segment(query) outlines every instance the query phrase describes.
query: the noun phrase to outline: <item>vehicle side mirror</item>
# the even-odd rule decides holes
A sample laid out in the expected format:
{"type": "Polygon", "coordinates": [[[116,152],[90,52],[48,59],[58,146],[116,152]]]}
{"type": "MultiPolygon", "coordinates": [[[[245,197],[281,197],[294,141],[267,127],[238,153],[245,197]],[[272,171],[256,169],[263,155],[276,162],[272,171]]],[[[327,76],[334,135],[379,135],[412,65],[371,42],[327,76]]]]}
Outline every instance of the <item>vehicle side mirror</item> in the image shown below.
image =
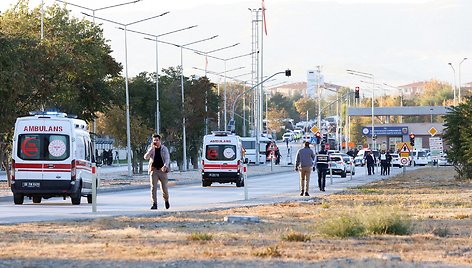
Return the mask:
{"type": "Polygon", "coordinates": [[[244,158],[244,159],[243,163],[246,164],[250,163],[249,162],[248,158],[244,158]]]}

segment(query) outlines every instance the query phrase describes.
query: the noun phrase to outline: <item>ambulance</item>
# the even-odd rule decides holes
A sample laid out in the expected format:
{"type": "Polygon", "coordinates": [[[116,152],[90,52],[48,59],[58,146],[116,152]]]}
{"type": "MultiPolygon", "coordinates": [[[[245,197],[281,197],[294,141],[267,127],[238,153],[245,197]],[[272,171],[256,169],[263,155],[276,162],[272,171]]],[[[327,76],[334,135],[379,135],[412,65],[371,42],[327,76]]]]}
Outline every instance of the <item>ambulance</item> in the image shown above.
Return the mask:
{"type": "Polygon", "coordinates": [[[92,203],[92,174],[93,150],[91,141],[85,121],[67,116],[65,113],[51,112],[32,112],[29,116],[17,118],[14,131],[12,157],[12,180],[11,189],[13,193],[14,203],[18,205],[23,204],[25,197],[29,197],[33,203],[41,203],[41,200],[53,197],[70,197],[73,205],[80,205],[82,196],[86,196],[88,203],[92,203]]]}
{"type": "Polygon", "coordinates": [[[202,174],[202,187],[212,186],[210,185],[215,182],[222,183],[235,183],[238,188],[244,186],[245,163],[248,161],[244,157],[244,149],[242,145],[240,137],[229,132],[217,131],[209,135],[205,135],[203,141],[202,164],[201,174],[202,174]]]}

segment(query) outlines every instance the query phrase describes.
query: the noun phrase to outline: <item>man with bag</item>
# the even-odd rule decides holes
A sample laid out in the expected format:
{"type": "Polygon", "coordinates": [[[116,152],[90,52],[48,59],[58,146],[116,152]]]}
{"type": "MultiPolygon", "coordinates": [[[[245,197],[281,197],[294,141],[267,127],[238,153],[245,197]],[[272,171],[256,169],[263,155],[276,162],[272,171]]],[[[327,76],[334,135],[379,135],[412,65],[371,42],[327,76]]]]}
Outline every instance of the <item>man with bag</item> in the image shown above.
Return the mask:
{"type": "Polygon", "coordinates": [[[169,200],[168,185],[168,178],[167,173],[169,172],[170,160],[170,156],[168,148],[161,143],[161,138],[159,134],[153,134],[153,140],[151,146],[147,152],[144,156],[144,160],[149,160],[148,173],[150,175],[151,193],[152,204],[151,209],[153,210],[157,209],[157,184],[159,180],[160,185],[166,209],[169,209],[170,205],[169,200]]]}

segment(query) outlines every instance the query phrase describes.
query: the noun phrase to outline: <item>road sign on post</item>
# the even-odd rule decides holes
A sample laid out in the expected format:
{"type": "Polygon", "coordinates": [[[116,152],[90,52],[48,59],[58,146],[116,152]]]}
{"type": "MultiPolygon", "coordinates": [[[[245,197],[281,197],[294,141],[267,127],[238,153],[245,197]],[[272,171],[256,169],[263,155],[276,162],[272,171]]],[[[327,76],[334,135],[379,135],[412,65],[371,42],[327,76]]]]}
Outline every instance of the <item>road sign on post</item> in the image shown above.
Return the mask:
{"type": "Polygon", "coordinates": [[[317,126],[314,126],[310,129],[313,134],[317,134],[315,133],[319,131],[319,130],[317,126]]]}
{"type": "Polygon", "coordinates": [[[443,142],[441,138],[439,137],[431,137],[430,139],[429,137],[429,142],[431,154],[432,159],[435,160],[439,159],[443,153],[443,142]]]}
{"type": "Polygon", "coordinates": [[[431,136],[436,136],[434,135],[438,133],[437,132],[436,128],[432,127],[429,129],[429,132],[431,136]]]}

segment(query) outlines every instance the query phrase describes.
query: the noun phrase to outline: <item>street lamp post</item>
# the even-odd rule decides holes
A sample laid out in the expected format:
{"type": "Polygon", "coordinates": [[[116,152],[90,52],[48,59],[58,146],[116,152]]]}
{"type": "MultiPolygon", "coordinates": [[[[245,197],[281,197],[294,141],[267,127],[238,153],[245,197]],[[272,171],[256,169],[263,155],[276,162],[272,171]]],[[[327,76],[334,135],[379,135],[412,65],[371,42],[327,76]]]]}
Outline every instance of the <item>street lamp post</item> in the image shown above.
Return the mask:
{"type": "MultiPolygon", "coordinates": [[[[94,17],[104,21],[119,25],[124,27],[125,47],[125,83],[126,105],[126,116],[127,138],[127,150],[128,158],[127,156],[128,168],[128,176],[130,177],[132,176],[131,161],[131,151],[130,128],[130,114],[129,103],[128,72],[127,48],[127,26],[128,26],[149,20],[155,18],[163,16],[170,12],[164,12],[162,14],[135,21],[130,23],[125,24],[107,19],[94,16],[94,17]]],[[[82,13],[87,16],[92,16],[88,14],[82,13]]]]}
{"type": "Polygon", "coordinates": [[[246,56],[250,56],[250,55],[254,54],[254,52],[250,52],[252,53],[249,53],[232,57],[228,58],[221,58],[210,55],[207,55],[208,57],[219,60],[224,62],[225,73],[224,76],[224,129],[226,132],[227,128],[227,100],[226,81],[226,65],[227,61],[229,61],[246,56]]]}
{"type": "Polygon", "coordinates": [[[459,103],[461,103],[461,65],[466,59],[467,61],[467,58],[463,58],[463,59],[459,64],[458,73],[459,85],[459,89],[458,93],[459,103]]]}
{"type": "Polygon", "coordinates": [[[372,140],[372,150],[376,149],[375,148],[375,141],[376,139],[374,127],[374,94],[375,88],[374,75],[370,73],[363,72],[352,70],[347,70],[348,74],[361,77],[368,78],[372,79],[372,96],[371,115],[371,124],[372,134],[371,132],[372,140]]]}
{"type": "Polygon", "coordinates": [[[182,99],[181,103],[183,116],[182,117],[182,121],[183,127],[182,125],[183,134],[182,132],[183,138],[183,168],[182,166],[183,171],[187,171],[187,164],[186,143],[186,124],[185,107],[184,100],[185,102],[184,91],[183,70],[184,70],[183,63],[183,48],[188,46],[194,44],[210,40],[215,38],[219,36],[217,35],[211,37],[192,42],[182,45],[175,45],[179,47],[180,47],[181,57],[181,95],[182,99]]]}
{"type": "Polygon", "coordinates": [[[453,88],[453,92],[454,98],[453,105],[456,106],[456,77],[455,70],[452,64],[453,63],[448,63],[448,65],[450,65],[453,71],[454,80],[453,78],[454,83],[453,88]]]}
{"type": "MultiPolygon", "coordinates": [[[[156,46],[156,123],[155,121],[156,133],[159,134],[160,132],[160,120],[159,99],[159,89],[158,85],[159,79],[158,73],[159,69],[158,60],[158,45],[159,41],[159,37],[160,37],[174,33],[190,29],[197,27],[197,25],[192,25],[194,26],[191,26],[172,31],[165,33],[157,35],[142,32],[134,30],[129,30],[128,28],[128,31],[135,33],[136,33],[147,36],[154,37],[154,39],[153,39],[146,37],[144,39],[152,41],[154,41],[156,46]]],[[[125,29],[121,28],[119,28],[123,30],[125,29]]]]}
{"type": "MultiPolygon", "coordinates": [[[[398,90],[400,91],[400,107],[403,107],[403,90],[400,88],[390,85],[386,83],[384,83],[384,85],[398,90]]],[[[398,122],[402,123],[403,122],[402,118],[403,120],[403,116],[400,116],[400,121],[398,122]]]]}
{"type": "MultiPolygon", "coordinates": [[[[235,44],[227,46],[209,51],[201,53],[199,52],[194,52],[205,56],[206,60],[208,59],[208,55],[211,53],[234,47],[240,44],[241,43],[235,43],[235,44]]],[[[207,96],[208,94],[206,90],[205,92],[205,134],[208,134],[208,120],[207,116],[208,112],[208,105],[207,96]]],[[[207,75],[207,71],[206,73],[207,65],[206,63],[205,66],[205,78],[207,75]]],[[[226,79],[225,81],[225,93],[226,91],[226,79]]],[[[226,67],[226,61],[225,63],[225,69],[226,67]]],[[[225,96],[226,98],[226,93],[225,96]]]]}

